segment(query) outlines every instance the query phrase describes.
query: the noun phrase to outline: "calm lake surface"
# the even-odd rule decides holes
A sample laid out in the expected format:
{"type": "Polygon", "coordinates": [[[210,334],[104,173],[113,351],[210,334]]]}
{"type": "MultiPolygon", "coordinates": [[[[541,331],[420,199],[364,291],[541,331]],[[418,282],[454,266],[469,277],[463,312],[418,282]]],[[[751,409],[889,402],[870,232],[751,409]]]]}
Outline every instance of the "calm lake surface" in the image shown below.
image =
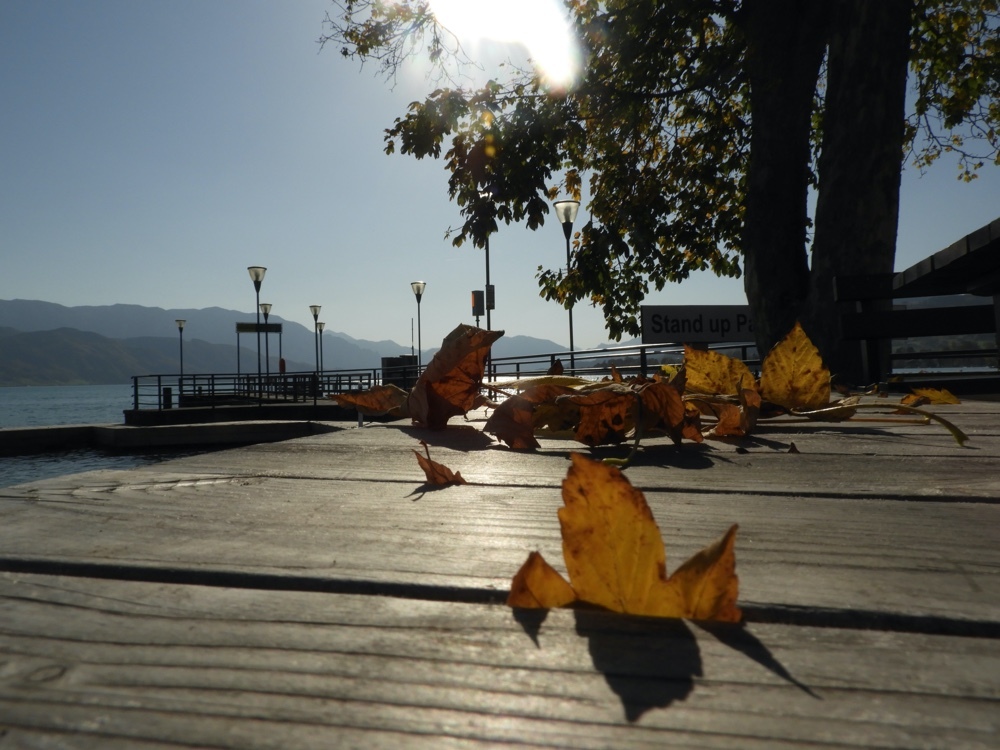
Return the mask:
{"type": "MultiPolygon", "coordinates": [[[[132,407],[132,388],[130,384],[120,385],[0,387],[0,428],[30,427],[87,424],[124,424],[123,411],[132,407]]],[[[126,469],[160,462],[172,458],[199,453],[206,451],[160,451],[153,453],[118,453],[94,449],[81,449],[23,456],[0,457],[0,488],[23,483],[97,469],[126,469]]]]}
{"type": "Polygon", "coordinates": [[[0,387],[0,428],[87,424],[124,424],[123,411],[132,406],[132,384],[117,385],[0,387]]]}

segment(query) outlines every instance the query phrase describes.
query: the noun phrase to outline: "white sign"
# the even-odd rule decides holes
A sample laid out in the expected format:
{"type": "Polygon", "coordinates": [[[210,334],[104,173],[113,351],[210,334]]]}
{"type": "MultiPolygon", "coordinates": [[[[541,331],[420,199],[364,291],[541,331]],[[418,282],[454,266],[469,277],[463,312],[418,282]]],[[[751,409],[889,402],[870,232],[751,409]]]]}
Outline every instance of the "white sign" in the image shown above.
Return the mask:
{"type": "Polygon", "coordinates": [[[642,340],[643,344],[690,343],[730,343],[754,341],[754,331],[749,308],[745,305],[712,305],[708,306],[641,306],[642,340]]]}

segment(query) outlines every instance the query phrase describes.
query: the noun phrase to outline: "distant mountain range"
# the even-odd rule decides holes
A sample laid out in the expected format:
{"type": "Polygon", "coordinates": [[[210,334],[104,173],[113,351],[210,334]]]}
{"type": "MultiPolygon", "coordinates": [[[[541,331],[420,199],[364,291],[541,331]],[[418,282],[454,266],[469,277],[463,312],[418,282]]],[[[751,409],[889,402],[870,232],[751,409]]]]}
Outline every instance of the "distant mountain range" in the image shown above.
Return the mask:
{"type": "MultiPolygon", "coordinates": [[[[184,366],[185,374],[255,372],[257,365],[256,335],[236,333],[236,322],[253,322],[246,313],[218,308],[171,310],[133,305],[87,306],[70,307],[42,301],[20,300],[0,300],[0,386],[96,384],[128,383],[134,375],[178,373],[180,344],[175,319],[185,319],[184,366]]],[[[346,334],[326,330],[323,339],[323,360],[325,369],[370,369],[380,367],[382,358],[410,354],[410,349],[392,341],[368,341],[355,339],[346,334]]],[[[285,358],[287,371],[312,371],[315,360],[315,341],[312,329],[271,315],[268,322],[283,324],[282,336],[272,334],[261,347],[270,350],[270,371],[277,372],[279,355],[285,358]]],[[[493,345],[494,356],[528,355],[566,351],[563,347],[551,341],[524,336],[505,336],[493,345]]],[[[436,348],[422,352],[426,363],[436,348]]]]}

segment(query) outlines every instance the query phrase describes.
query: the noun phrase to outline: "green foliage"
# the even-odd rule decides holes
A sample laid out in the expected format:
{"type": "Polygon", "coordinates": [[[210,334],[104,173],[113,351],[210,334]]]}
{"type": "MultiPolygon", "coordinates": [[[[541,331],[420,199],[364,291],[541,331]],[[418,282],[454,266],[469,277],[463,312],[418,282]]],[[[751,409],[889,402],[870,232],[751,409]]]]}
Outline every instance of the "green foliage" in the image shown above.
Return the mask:
{"type": "Polygon", "coordinates": [[[914,153],[914,161],[922,169],[946,153],[958,155],[961,170],[958,178],[970,181],[987,159],[1000,165],[1000,141],[997,136],[997,126],[1000,121],[1000,2],[996,0],[918,0],[914,17],[911,64],[916,83],[917,94],[914,110],[908,121],[909,132],[921,148],[914,153]]]}
{"type": "MultiPolygon", "coordinates": [[[[552,198],[567,193],[579,199],[586,181],[589,219],[574,237],[572,269],[538,270],[541,295],[567,305],[584,299],[602,307],[612,337],[639,333],[639,306],[648,292],[706,269],[721,275],[739,276],[751,125],[743,16],[754,3],[749,0],[567,0],[586,64],[580,80],[568,91],[549,91],[538,74],[508,65],[504,80],[492,80],[475,91],[454,84],[436,89],[422,102],[415,102],[386,132],[386,152],[443,159],[449,178],[449,195],[460,207],[464,224],[450,234],[456,247],[468,241],[481,248],[500,223],[524,222],[532,230],[544,224],[552,198]]],[[[959,153],[967,180],[982,160],[966,148],[974,139],[986,144],[989,159],[1000,159],[996,137],[998,72],[997,0],[916,0],[912,40],[912,71],[917,91],[916,108],[908,129],[915,162],[924,167],[949,150],[959,153]]],[[[468,60],[454,38],[435,22],[425,1],[344,0],[324,42],[338,42],[345,56],[377,63],[390,78],[409,55],[424,49],[444,80],[453,84],[450,65],[468,60]]],[[[813,129],[814,159],[821,141],[823,80],[818,81],[813,129]]]]}

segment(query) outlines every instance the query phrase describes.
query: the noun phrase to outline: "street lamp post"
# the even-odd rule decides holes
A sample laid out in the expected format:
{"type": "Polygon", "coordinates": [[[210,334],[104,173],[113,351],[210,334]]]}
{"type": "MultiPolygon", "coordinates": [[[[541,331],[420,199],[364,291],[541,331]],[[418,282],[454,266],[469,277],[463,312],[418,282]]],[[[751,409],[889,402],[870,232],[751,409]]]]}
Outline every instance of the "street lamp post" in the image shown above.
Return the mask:
{"type": "Polygon", "coordinates": [[[310,305],[309,308],[314,319],[314,333],[315,355],[315,368],[318,375],[320,369],[319,348],[319,341],[318,334],[319,330],[318,317],[321,310],[321,305],[310,305]]]}
{"type": "MultiPolygon", "coordinates": [[[[565,237],[567,262],[566,267],[567,277],[571,268],[571,240],[574,222],[578,212],[580,202],[576,200],[563,200],[554,202],[554,207],[557,219],[562,225],[565,237]]],[[[572,372],[575,368],[572,306],[572,301],[568,309],[569,325],[570,366],[572,372]]]]}
{"type": "Polygon", "coordinates": [[[260,336],[260,307],[259,294],[262,282],[265,276],[266,271],[266,267],[258,266],[252,266],[247,269],[253,282],[256,294],[256,302],[257,318],[256,322],[257,342],[258,376],[258,393],[260,389],[261,377],[260,336]]]}
{"type": "MultiPolygon", "coordinates": [[[[269,379],[269,335],[267,330],[265,330],[265,372],[269,379]]],[[[260,303],[259,308],[264,317],[265,329],[267,329],[269,314],[273,304],[268,303],[260,303]]]]}
{"type": "Polygon", "coordinates": [[[418,310],[417,321],[417,331],[418,335],[417,346],[418,368],[418,375],[422,365],[421,321],[420,312],[420,305],[422,297],[426,287],[426,283],[422,281],[411,282],[411,288],[415,296],[418,310]]]}
{"type": "Polygon", "coordinates": [[[324,370],[323,345],[323,334],[325,327],[325,323],[321,321],[317,323],[319,334],[319,368],[321,375],[324,370]]]}
{"type": "Polygon", "coordinates": [[[180,377],[179,388],[182,393],[183,387],[183,375],[184,371],[183,356],[183,331],[186,320],[182,319],[177,319],[176,321],[179,333],[179,351],[180,377]]]}
{"type": "MultiPolygon", "coordinates": [[[[492,287],[490,283],[490,254],[489,233],[487,233],[484,246],[485,254],[485,307],[487,330],[491,330],[491,311],[494,306],[494,296],[492,287]]],[[[482,191],[479,196],[484,202],[489,201],[491,197],[491,193],[487,191],[482,191]]]]}

